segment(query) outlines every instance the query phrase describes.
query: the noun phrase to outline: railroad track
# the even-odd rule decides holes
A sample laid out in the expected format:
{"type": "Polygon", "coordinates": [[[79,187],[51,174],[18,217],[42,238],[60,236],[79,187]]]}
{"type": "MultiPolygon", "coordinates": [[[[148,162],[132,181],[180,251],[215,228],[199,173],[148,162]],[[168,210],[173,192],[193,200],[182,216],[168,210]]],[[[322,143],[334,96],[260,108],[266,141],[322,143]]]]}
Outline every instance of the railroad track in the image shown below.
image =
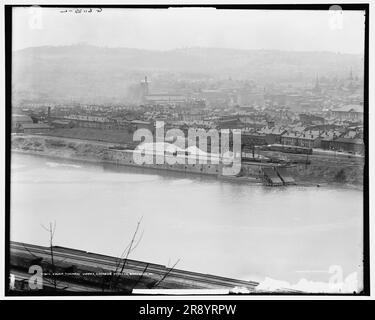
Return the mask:
{"type": "MultiPolygon", "coordinates": [[[[127,259],[123,273],[137,273],[142,274],[145,270],[147,265],[147,274],[155,275],[161,279],[167,275],[164,282],[178,283],[187,285],[190,283],[197,287],[208,288],[225,288],[244,287],[252,291],[259,283],[252,281],[239,280],[218,276],[176,269],[168,268],[162,265],[135,260],[127,259]]],[[[80,269],[91,268],[104,270],[110,272],[120,271],[118,265],[123,263],[124,259],[92,253],[84,251],[55,246],[53,249],[54,260],[56,265],[62,264],[66,266],[80,266],[80,269]]],[[[29,255],[35,259],[37,257],[47,261],[51,260],[50,248],[34,245],[16,242],[11,242],[10,248],[11,252],[11,256],[19,254],[25,255],[29,255]]]]}

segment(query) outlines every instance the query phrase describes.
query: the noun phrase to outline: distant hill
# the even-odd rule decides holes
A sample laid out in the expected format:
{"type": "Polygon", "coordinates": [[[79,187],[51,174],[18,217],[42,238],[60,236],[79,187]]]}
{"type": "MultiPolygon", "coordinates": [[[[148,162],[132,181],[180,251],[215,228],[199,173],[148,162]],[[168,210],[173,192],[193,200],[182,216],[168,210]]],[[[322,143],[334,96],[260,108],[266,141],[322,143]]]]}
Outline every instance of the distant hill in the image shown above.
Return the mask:
{"type": "Polygon", "coordinates": [[[157,51],[123,48],[109,48],[86,45],[73,45],[53,47],[49,46],[27,48],[13,53],[13,79],[12,88],[14,103],[25,101],[43,101],[67,103],[71,101],[77,101],[86,103],[103,102],[122,102],[131,101],[138,83],[147,74],[180,73],[199,74],[212,77],[231,77],[235,79],[252,79],[256,81],[307,81],[315,78],[316,74],[324,76],[335,75],[340,77],[348,75],[351,67],[354,74],[362,76],[363,70],[362,55],[343,54],[328,52],[295,52],[264,50],[244,50],[209,48],[190,48],[165,51],[157,51]]]}

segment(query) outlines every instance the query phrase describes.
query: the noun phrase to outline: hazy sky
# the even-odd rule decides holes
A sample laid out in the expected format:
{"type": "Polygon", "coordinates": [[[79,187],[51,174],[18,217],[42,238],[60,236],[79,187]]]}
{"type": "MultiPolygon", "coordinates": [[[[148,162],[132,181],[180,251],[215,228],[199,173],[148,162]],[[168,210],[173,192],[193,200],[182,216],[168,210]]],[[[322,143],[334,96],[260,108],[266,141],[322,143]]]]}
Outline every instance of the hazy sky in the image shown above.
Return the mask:
{"type": "Polygon", "coordinates": [[[242,10],[188,9],[104,9],[100,12],[82,13],[67,12],[61,13],[64,9],[48,8],[21,8],[13,10],[13,49],[16,50],[32,46],[53,45],[68,45],[82,42],[100,46],[137,48],[163,50],[186,47],[212,47],[246,49],[268,49],[310,51],[329,51],[345,53],[364,53],[364,12],[354,11],[337,12],[335,17],[333,11],[284,11],[242,10]]]}

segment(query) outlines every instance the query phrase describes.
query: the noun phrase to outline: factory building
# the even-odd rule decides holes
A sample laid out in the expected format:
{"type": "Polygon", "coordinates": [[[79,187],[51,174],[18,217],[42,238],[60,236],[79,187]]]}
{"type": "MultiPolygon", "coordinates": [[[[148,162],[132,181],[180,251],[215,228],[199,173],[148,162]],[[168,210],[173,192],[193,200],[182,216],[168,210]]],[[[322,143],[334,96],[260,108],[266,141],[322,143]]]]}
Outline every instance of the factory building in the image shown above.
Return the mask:
{"type": "Polygon", "coordinates": [[[150,93],[149,84],[149,82],[146,75],[144,79],[144,80],[141,81],[142,101],[144,104],[151,105],[179,105],[185,103],[186,103],[187,99],[185,95],[174,93],[150,93]]]}
{"type": "Polygon", "coordinates": [[[185,96],[184,95],[174,94],[149,94],[144,97],[144,102],[147,104],[156,105],[160,104],[161,105],[175,105],[185,103],[187,100],[185,96]]]}
{"type": "Polygon", "coordinates": [[[48,132],[51,128],[48,124],[42,123],[23,123],[20,128],[22,133],[28,134],[43,133],[48,132]]]}
{"type": "Polygon", "coordinates": [[[363,121],[363,106],[361,105],[346,105],[348,106],[344,106],[337,108],[333,109],[331,112],[332,117],[342,120],[361,121],[363,121]]]}
{"type": "Polygon", "coordinates": [[[27,124],[33,124],[33,121],[30,116],[17,114],[13,114],[12,117],[12,132],[17,132],[22,130],[22,125],[27,124]]]}

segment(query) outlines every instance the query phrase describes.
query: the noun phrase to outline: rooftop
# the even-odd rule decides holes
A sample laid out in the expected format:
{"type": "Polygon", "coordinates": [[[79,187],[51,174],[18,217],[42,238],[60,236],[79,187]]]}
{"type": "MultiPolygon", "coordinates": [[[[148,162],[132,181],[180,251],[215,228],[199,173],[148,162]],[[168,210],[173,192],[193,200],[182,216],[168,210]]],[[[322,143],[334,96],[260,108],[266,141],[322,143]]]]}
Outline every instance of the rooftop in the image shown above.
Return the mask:
{"type": "Polygon", "coordinates": [[[12,120],[18,122],[32,122],[32,120],[30,116],[25,115],[13,114],[12,116],[12,120]]]}
{"type": "Polygon", "coordinates": [[[364,109],[362,105],[346,105],[344,106],[338,107],[332,110],[334,112],[358,112],[363,113],[364,111],[364,109]]]}
{"type": "Polygon", "coordinates": [[[47,124],[41,123],[24,123],[26,124],[22,124],[22,128],[25,129],[47,129],[51,127],[47,124]]]}

